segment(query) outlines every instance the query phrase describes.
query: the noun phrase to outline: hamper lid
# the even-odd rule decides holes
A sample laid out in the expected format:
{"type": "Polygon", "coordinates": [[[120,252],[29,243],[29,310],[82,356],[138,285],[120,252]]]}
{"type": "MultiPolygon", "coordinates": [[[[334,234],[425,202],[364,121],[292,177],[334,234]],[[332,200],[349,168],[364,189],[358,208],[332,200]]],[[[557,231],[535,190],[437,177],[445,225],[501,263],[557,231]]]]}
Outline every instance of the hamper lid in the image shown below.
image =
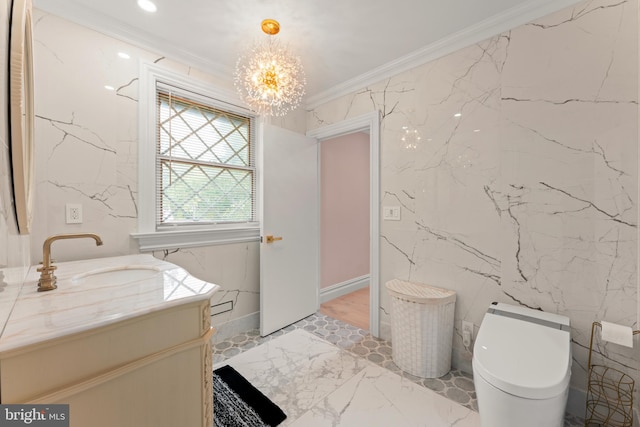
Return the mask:
{"type": "Polygon", "coordinates": [[[418,303],[437,304],[443,304],[455,301],[456,297],[455,291],[435,287],[421,283],[405,281],[398,279],[394,279],[386,282],[386,288],[392,296],[418,303]]]}

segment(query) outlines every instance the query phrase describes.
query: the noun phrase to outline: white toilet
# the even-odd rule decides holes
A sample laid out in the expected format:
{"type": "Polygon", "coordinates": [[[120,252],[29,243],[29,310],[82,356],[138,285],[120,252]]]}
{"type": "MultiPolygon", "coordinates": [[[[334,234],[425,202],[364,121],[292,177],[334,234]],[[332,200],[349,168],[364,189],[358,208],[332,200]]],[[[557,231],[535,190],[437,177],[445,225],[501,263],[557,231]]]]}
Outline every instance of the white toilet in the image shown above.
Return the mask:
{"type": "Polygon", "coordinates": [[[570,321],[568,317],[507,304],[493,303],[485,315],[475,341],[472,364],[480,418],[482,427],[562,427],[568,394],[572,361],[570,337],[570,321]]]}

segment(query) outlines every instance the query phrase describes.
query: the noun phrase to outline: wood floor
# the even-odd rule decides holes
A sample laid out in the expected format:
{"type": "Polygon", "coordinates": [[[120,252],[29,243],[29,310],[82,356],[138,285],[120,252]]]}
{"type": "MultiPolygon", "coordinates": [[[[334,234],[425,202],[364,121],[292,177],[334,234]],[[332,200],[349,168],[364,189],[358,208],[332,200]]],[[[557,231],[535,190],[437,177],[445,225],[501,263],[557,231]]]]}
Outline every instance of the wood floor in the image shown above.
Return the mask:
{"type": "Polygon", "coordinates": [[[369,286],[358,290],[346,295],[336,298],[325,303],[321,304],[320,312],[326,315],[343,321],[354,326],[367,330],[369,329],[369,317],[370,313],[369,306],[369,286]]]}

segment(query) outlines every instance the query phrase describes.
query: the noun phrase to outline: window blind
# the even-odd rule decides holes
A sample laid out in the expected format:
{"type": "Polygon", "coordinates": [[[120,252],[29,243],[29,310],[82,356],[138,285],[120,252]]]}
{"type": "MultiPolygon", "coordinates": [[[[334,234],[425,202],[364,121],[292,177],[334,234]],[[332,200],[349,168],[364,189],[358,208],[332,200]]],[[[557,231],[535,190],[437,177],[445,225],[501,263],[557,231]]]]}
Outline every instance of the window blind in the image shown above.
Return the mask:
{"type": "Polygon", "coordinates": [[[254,222],[256,218],[256,187],[254,118],[209,98],[158,83],[157,91],[156,189],[157,193],[156,222],[158,228],[172,226],[254,222]]]}

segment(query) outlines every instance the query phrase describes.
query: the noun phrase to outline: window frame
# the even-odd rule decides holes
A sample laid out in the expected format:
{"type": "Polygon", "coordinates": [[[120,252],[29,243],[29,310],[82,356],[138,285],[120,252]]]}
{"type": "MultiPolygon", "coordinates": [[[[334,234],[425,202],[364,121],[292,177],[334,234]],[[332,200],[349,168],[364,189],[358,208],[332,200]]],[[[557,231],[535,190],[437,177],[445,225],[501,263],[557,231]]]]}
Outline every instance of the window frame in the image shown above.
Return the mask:
{"type": "MultiPolygon", "coordinates": [[[[140,251],[145,251],[259,241],[260,235],[260,220],[243,223],[225,223],[201,225],[185,225],[157,228],[156,219],[157,194],[156,183],[157,106],[156,97],[158,83],[175,87],[180,91],[192,93],[195,101],[206,99],[207,104],[214,100],[213,106],[240,114],[252,117],[256,128],[254,133],[255,155],[257,156],[259,145],[259,118],[247,108],[239,104],[238,99],[234,93],[215,88],[190,76],[185,76],[154,64],[142,62],[140,68],[138,115],[138,232],[130,234],[138,243],[140,251]]],[[[256,157],[255,198],[257,215],[260,200],[258,162],[256,157]]]]}

